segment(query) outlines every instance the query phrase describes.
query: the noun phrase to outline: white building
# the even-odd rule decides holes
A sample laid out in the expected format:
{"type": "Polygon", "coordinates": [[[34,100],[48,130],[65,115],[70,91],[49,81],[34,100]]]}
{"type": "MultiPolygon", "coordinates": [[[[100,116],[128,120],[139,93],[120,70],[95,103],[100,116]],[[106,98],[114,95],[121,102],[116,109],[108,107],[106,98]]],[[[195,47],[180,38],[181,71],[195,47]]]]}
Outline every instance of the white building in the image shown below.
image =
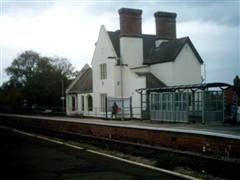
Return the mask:
{"type": "Polygon", "coordinates": [[[79,75],[71,84],[66,91],[67,97],[67,115],[81,114],[85,116],[90,116],[105,117],[106,113],[105,108],[105,97],[132,97],[132,113],[134,118],[141,118],[142,116],[140,109],[140,96],[135,89],[146,88],[201,83],[201,65],[203,61],[189,38],[190,37],[176,38],[176,14],[167,12],[158,12],[154,13],[156,25],[156,35],[142,34],[141,10],[134,9],[123,8],[119,10],[120,20],[120,30],[113,32],[107,31],[105,27],[101,26],[91,64],[92,68],[87,65],[82,69],[79,75]]]}

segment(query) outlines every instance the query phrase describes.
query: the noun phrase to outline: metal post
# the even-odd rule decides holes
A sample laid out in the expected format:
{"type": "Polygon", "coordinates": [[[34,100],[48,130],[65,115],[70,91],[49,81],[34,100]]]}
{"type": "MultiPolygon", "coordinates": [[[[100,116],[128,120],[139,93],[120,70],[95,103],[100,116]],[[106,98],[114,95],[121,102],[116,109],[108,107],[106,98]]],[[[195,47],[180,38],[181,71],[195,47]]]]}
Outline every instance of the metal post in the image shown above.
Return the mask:
{"type": "Polygon", "coordinates": [[[143,96],[142,98],[143,95],[141,90],[140,95],[140,102],[141,100],[140,107],[141,117],[143,120],[143,96]]]}
{"type": "Polygon", "coordinates": [[[107,121],[108,118],[108,111],[107,106],[108,108],[107,101],[107,95],[105,98],[105,114],[106,112],[105,117],[107,121]]]}
{"type": "Polygon", "coordinates": [[[132,107],[132,97],[130,97],[130,118],[131,120],[133,116],[132,107]]]}
{"type": "Polygon", "coordinates": [[[192,105],[192,113],[191,113],[195,118],[196,114],[195,110],[196,112],[195,107],[195,91],[192,90],[192,103],[191,101],[192,105]]]}
{"type": "Polygon", "coordinates": [[[206,83],[207,82],[206,79],[207,78],[206,75],[206,63],[202,64],[204,65],[204,82],[206,83]]]}
{"type": "Polygon", "coordinates": [[[172,118],[173,122],[176,122],[176,117],[174,107],[174,103],[175,105],[174,100],[174,92],[171,92],[171,101],[170,99],[171,103],[171,120],[172,118]]]}
{"type": "Polygon", "coordinates": [[[203,89],[202,96],[202,124],[205,124],[206,123],[205,118],[205,92],[203,89]]]}
{"type": "Polygon", "coordinates": [[[189,94],[190,96],[189,91],[188,89],[186,93],[187,94],[187,98],[186,102],[187,106],[187,123],[189,123],[189,108],[190,110],[189,105],[189,94]]]}
{"type": "Polygon", "coordinates": [[[120,64],[120,76],[121,90],[121,107],[122,105],[121,112],[121,119],[123,122],[124,118],[124,107],[123,92],[123,67],[122,60],[123,59],[119,58],[120,64]]]}
{"type": "Polygon", "coordinates": [[[222,123],[224,123],[225,119],[225,103],[224,90],[222,90],[222,114],[223,118],[222,119],[222,123]]]}
{"type": "Polygon", "coordinates": [[[146,91],[146,109],[147,115],[147,119],[150,119],[150,107],[149,109],[150,104],[149,101],[150,103],[149,99],[150,93],[149,91],[146,91]]]}
{"type": "Polygon", "coordinates": [[[64,114],[64,98],[65,100],[64,95],[64,84],[63,79],[61,79],[62,93],[62,99],[61,97],[62,103],[62,111],[64,114]]]}

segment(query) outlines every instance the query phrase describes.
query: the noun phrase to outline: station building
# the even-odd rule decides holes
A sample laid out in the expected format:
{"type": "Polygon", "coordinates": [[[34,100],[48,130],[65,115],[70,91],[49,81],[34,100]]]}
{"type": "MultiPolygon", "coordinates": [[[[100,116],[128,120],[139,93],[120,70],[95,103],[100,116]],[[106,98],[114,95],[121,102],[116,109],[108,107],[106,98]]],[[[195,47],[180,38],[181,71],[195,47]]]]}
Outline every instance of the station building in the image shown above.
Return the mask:
{"type": "MultiPolygon", "coordinates": [[[[122,110],[121,114],[135,118],[145,118],[146,113],[141,108],[141,95],[135,90],[139,89],[154,88],[192,84],[198,84],[202,82],[201,77],[201,69],[203,61],[194,45],[189,37],[177,37],[176,28],[176,20],[177,14],[172,12],[165,12],[159,11],[154,13],[156,34],[142,34],[142,10],[136,9],[122,8],[118,10],[120,22],[120,30],[112,31],[107,31],[104,25],[101,26],[93,55],[91,66],[87,65],[83,67],[77,78],[70,84],[66,91],[67,96],[66,99],[67,115],[77,115],[99,117],[109,117],[110,113],[105,113],[110,110],[108,107],[108,99],[112,100],[115,99],[122,110]]],[[[163,98],[159,95],[160,98],[165,99],[165,94],[163,98]]],[[[156,97],[153,94],[150,98],[156,97]]]]}

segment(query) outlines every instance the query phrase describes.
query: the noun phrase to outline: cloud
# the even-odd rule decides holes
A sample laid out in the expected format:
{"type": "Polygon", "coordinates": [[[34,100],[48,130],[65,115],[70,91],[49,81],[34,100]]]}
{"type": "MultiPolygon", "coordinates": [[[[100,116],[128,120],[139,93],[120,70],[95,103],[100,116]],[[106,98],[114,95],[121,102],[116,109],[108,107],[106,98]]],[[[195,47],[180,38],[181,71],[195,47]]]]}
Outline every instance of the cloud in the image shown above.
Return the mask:
{"type": "MultiPolygon", "coordinates": [[[[94,3],[96,2],[60,1],[33,2],[17,3],[4,1],[3,5],[3,16],[1,17],[0,40],[3,46],[3,67],[9,66],[13,59],[18,53],[28,49],[31,49],[47,56],[54,56],[67,57],[78,70],[86,63],[90,64],[99,32],[100,25],[104,24],[108,30],[114,30],[119,29],[119,22],[118,9],[122,7],[138,8],[143,10],[142,21],[143,19],[143,33],[155,34],[155,26],[153,13],[160,10],[174,12],[178,13],[177,22],[177,31],[178,37],[189,36],[206,63],[209,80],[231,82],[233,74],[240,74],[239,33],[240,24],[239,21],[240,14],[239,9],[239,2],[215,2],[207,3],[202,1],[199,3],[174,1],[166,2],[152,2],[150,3],[133,1],[129,2],[104,2],[94,3]]],[[[8,78],[4,75],[4,81],[8,78]]]]}
{"type": "Polygon", "coordinates": [[[183,10],[179,13],[183,14],[182,17],[183,19],[180,18],[180,20],[185,21],[190,21],[194,20],[207,21],[212,22],[210,23],[224,24],[232,26],[237,26],[240,24],[239,13],[240,13],[239,6],[240,6],[239,1],[221,1],[223,2],[212,1],[210,4],[209,2],[203,3],[193,3],[187,6],[184,6],[183,10]],[[191,11],[187,11],[188,8],[191,11]]]}
{"type": "Polygon", "coordinates": [[[33,50],[47,56],[56,56],[68,58],[73,65],[79,70],[83,67],[85,63],[90,64],[98,35],[100,26],[104,23],[108,28],[108,30],[115,30],[118,25],[117,16],[115,17],[108,13],[99,14],[98,16],[88,13],[88,6],[92,4],[85,3],[75,4],[61,1],[61,2],[50,3],[37,5],[33,3],[25,7],[22,3],[8,4],[8,8],[1,18],[0,39],[3,52],[1,62],[2,67],[0,67],[1,81],[0,83],[8,79],[4,71],[5,68],[10,65],[14,58],[20,53],[26,50],[33,50]]]}
{"type": "Polygon", "coordinates": [[[239,14],[240,12],[239,5],[240,7],[240,1],[208,1],[210,0],[202,1],[197,1],[192,0],[188,1],[181,1],[171,0],[169,1],[137,1],[121,2],[117,1],[100,3],[92,3],[91,6],[88,6],[88,10],[92,15],[97,15],[108,12],[109,13],[117,13],[117,10],[123,7],[142,9],[143,11],[143,18],[149,19],[153,19],[154,12],[159,11],[163,11],[176,12],[178,15],[178,19],[177,17],[178,22],[193,21],[197,20],[202,21],[207,21],[220,24],[225,24],[235,26],[240,24],[239,14]]]}
{"type": "Polygon", "coordinates": [[[64,6],[52,6],[40,14],[28,16],[24,16],[24,14],[21,16],[4,15],[2,18],[2,27],[3,27],[0,31],[3,36],[0,37],[3,42],[5,47],[13,47],[22,50],[26,49],[41,50],[44,52],[55,54],[64,55],[68,57],[75,57],[72,61],[76,65],[82,61],[90,61],[93,51],[94,47],[94,43],[97,39],[99,28],[102,22],[103,23],[111,24],[112,19],[106,15],[103,14],[96,17],[87,14],[85,6],[78,7],[64,6]],[[75,59],[78,55],[78,63],[76,59],[75,59]]]}
{"type": "Polygon", "coordinates": [[[239,41],[240,37],[239,30],[240,26],[230,26],[211,23],[207,21],[206,22],[198,21],[186,22],[179,23],[178,28],[178,36],[182,37],[183,36],[190,36],[193,43],[205,62],[207,70],[208,82],[219,81],[227,82],[232,84],[232,80],[235,75],[240,74],[240,45],[239,41]]]}
{"type": "Polygon", "coordinates": [[[16,1],[6,0],[2,0],[2,14],[4,15],[13,16],[22,15],[27,16],[35,14],[35,15],[40,14],[47,9],[55,4],[57,0],[39,1],[33,1],[35,0],[29,1],[21,1],[23,0],[16,1]]]}

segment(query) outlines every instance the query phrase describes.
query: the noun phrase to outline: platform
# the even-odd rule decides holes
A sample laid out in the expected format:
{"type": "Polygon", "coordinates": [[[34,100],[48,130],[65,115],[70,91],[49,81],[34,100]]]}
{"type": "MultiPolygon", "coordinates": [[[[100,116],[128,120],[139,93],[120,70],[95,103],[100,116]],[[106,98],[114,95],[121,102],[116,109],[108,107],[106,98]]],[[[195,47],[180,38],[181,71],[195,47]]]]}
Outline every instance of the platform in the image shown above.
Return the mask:
{"type": "Polygon", "coordinates": [[[107,139],[116,141],[120,141],[128,143],[132,143],[149,146],[156,148],[164,148],[169,150],[190,153],[194,153],[198,155],[210,156],[217,158],[240,162],[240,126],[236,126],[225,124],[214,125],[192,124],[174,124],[158,123],[147,121],[132,120],[124,121],[114,121],[98,119],[88,119],[68,117],[38,116],[7,114],[0,114],[1,121],[7,121],[13,124],[17,124],[29,127],[42,129],[65,133],[88,136],[107,139]]]}
{"type": "Polygon", "coordinates": [[[22,117],[39,119],[43,119],[59,121],[75,122],[91,124],[96,124],[105,125],[116,126],[133,128],[148,129],[167,131],[180,132],[197,134],[214,136],[225,137],[240,139],[240,125],[222,124],[210,124],[192,123],[186,124],[188,123],[163,123],[154,121],[144,120],[124,120],[126,121],[116,120],[95,119],[93,118],[80,118],[64,116],[65,117],[55,116],[39,116],[27,115],[5,114],[1,114],[0,112],[0,115],[16,117],[22,117]]]}

